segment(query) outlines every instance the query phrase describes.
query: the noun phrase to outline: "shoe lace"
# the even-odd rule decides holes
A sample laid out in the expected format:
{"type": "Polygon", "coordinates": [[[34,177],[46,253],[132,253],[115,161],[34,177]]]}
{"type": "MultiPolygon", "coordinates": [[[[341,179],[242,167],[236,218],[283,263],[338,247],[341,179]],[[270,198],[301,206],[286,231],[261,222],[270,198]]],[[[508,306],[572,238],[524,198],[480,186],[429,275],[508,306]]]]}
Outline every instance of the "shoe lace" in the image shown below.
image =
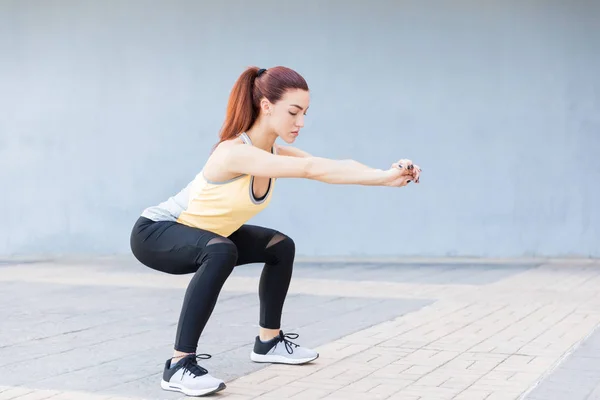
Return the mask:
{"type": "Polygon", "coordinates": [[[197,363],[197,359],[210,359],[212,356],[208,354],[203,354],[195,355],[191,354],[191,355],[185,357],[184,363],[182,367],[184,376],[187,371],[194,378],[207,374],[208,370],[202,367],[197,363]]]}
{"type": "Polygon", "coordinates": [[[280,343],[280,342],[284,343],[286,350],[289,354],[292,354],[294,348],[300,347],[301,346],[295,343],[288,339],[296,339],[300,336],[299,335],[295,333],[288,333],[284,334],[282,331],[278,336],[279,341],[276,345],[280,343]]]}

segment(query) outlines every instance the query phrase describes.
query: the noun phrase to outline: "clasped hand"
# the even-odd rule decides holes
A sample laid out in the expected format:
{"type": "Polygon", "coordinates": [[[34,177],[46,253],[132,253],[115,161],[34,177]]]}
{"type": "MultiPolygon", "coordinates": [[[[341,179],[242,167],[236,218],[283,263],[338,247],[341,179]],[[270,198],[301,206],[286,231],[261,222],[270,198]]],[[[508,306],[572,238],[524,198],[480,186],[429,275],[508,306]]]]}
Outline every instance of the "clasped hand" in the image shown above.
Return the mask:
{"type": "Polygon", "coordinates": [[[410,160],[406,159],[402,159],[397,162],[392,164],[391,168],[387,171],[389,174],[389,179],[386,183],[386,186],[397,187],[402,187],[413,181],[416,183],[419,183],[421,168],[410,160]]]}

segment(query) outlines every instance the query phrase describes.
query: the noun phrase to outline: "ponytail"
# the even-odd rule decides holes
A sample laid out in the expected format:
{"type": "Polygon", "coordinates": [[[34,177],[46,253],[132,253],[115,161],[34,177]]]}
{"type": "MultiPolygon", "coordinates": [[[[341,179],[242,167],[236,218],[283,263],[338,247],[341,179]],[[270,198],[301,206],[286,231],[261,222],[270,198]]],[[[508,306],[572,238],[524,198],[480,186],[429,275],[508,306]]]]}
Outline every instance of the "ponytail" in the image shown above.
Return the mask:
{"type": "Polygon", "coordinates": [[[249,67],[239,76],[232,89],[229,98],[227,107],[225,120],[219,135],[219,143],[233,138],[243,132],[247,131],[254,123],[258,116],[258,109],[254,102],[254,92],[255,88],[254,83],[259,71],[258,67],[249,67]]]}

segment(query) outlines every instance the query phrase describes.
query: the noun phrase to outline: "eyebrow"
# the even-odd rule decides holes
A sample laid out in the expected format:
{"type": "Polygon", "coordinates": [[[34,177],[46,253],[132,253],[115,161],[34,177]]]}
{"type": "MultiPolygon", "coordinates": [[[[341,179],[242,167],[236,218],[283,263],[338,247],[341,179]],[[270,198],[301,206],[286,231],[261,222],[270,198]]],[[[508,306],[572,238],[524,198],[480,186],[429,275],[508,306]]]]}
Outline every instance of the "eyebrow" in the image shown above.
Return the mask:
{"type": "Polygon", "coordinates": [[[301,106],[294,104],[289,105],[292,106],[299,108],[301,110],[303,110],[303,106],[302,108],[301,106]]]}

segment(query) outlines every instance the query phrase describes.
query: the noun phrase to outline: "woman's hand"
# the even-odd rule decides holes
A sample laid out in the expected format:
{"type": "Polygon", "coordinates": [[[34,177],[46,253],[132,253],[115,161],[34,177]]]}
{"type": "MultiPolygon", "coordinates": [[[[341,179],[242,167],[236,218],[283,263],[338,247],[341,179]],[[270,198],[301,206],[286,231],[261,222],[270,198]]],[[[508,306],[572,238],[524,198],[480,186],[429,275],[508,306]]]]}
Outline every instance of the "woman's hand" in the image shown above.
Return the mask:
{"type": "Polygon", "coordinates": [[[418,165],[414,165],[412,161],[407,159],[402,159],[397,162],[393,164],[391,168],[387,172],[389,177],[384,186],[398,187],[402,187],[407,185],[412,181],[419,183],[421,169],[418,165]]]}

